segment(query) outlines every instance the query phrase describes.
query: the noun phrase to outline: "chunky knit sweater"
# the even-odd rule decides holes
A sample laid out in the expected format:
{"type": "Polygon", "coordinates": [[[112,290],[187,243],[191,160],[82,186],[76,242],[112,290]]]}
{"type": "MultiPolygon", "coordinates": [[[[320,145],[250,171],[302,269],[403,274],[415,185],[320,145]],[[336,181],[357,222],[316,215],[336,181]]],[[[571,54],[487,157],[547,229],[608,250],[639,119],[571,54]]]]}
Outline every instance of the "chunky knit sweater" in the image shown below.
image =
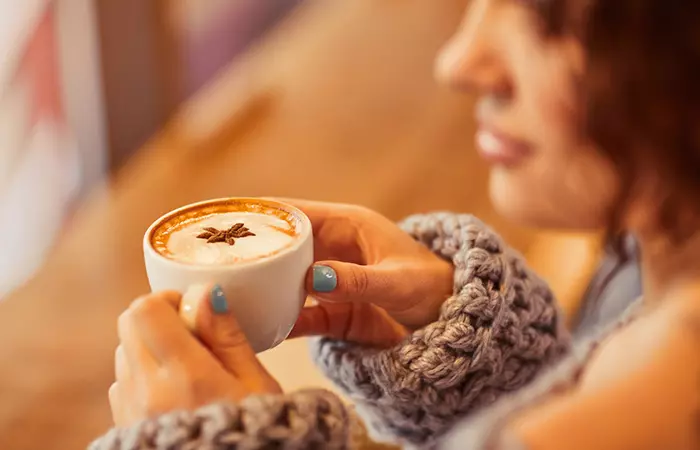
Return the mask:
{"type": "Polygon", "coordinates": [[[324,391],[305,391],[284,395],[251,397],[239,404],[214,404],[196,411],[175,412],[123,429],[114,429],[91,445],[90,450],[201,449],[345,449],[351,447],[355,409],[375,438],[400,443],[410,448],[475,449],[518,449],[518,442],[500,432],[503,417],[561,384],[572,382],[587,358],[588,351],[570,352],[570,340],[552,293],[541,279],[528,269],[522,257],[504,244],[494,232],[473,216],[437,213],[410,217],[402,223],[402,228],[438,255],[455,264],[454,295],[444,303],[437,321],[415,332],[393,349],[374,349],[346,342],[318,339],[312,341],[312,355],[321,369],[355,403],[354,407],[347,406],[334,394],[324,391]],[[552,372],[543,370],[561,360],[568,355],[552,372]],[[542,380],[531,383],[541,372],[548,372],[542,380]]]}

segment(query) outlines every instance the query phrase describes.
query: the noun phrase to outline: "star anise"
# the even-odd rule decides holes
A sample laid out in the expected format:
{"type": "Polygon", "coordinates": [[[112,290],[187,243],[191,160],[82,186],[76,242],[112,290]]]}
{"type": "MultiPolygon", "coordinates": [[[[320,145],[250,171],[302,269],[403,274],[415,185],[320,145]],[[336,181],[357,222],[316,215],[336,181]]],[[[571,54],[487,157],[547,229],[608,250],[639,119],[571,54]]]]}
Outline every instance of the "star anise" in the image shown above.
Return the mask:
{"type": "Polygon", "coordinates": [[[211,227],[203,228],[203,232],[196,237],[200,239],[206,239],[208,243],[220,243],[224,242],[232,246],[235,244],[235,240],[241,238],[252,236],[256,236],[242,223],[238,223],[226,230],[221,230],[211,227]]]}

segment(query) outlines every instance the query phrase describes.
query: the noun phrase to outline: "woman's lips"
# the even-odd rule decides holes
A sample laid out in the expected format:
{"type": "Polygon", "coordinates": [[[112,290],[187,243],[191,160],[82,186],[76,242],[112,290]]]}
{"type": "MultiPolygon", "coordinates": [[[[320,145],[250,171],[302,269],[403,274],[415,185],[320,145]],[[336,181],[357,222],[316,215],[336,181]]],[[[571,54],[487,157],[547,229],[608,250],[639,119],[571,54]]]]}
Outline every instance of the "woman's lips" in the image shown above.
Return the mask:
{"type": "Polygon", "coordinates": [[[497,132],[492,129],[482,125],[479,128],[476,134],[476,142],[479,153],[483,159],[492,164],[510,167],[516,166],[520,163],[532,153],[532,149],[530,145],[524,142],[511,138],[506,135],[497,132]]]}

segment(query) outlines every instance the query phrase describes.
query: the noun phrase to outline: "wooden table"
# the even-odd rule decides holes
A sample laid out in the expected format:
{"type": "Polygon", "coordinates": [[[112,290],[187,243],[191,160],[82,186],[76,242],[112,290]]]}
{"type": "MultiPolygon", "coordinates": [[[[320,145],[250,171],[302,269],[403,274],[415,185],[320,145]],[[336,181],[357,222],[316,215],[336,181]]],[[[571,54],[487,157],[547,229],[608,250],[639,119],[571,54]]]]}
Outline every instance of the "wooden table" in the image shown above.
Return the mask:
{"type": "MultiPolygon", "coordinates": [[[[78,449],[110,426],[106,392],[113,379],[113,352],[117,342],[115,319],[134,297],[148,290],[142,261],[141,240],[145,228],[162,213],[186,203],[207,198],[236,195],[281,195],[366,204],[395,219],[418,210],[447,209],[470,211],[482,216],[522,249],[526,250],[534,235],[498,220],[485,198],[486,170],[472,153],[471,99],[444,92],[432,82],[432,57],[457,24],[466,0],[445,0],[441,2],[356,0],[349,2],[312,1],[243,62],[182,108],[182,112],[131,161],[115,180],[96,189],[34,280],[0,305],[0,449],[78,449]]],[[[289,343],[262,357],[287,389],[323,383],[311,367],[299,363],[304,342],[289,343]],[[290,359],[299,368],[290,373],[290,359]]]]}

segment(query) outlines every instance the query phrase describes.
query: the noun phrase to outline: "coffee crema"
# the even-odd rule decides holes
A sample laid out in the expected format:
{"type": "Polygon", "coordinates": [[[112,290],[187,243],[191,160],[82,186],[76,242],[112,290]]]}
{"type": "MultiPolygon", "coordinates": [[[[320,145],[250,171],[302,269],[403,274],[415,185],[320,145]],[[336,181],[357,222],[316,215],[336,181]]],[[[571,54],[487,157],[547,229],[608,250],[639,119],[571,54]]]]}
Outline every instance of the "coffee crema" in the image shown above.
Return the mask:
{"type": "Polygon", "coordinates": [[[176,261],[196,265],[227,265],[261,259],[275,255],[293,244],[299,235],[299,219],[292,213],[263,201],[227,200],[210,204],[196,205],[172,214],[155,227],[150,237],[151,246],[163,256],[176,261]],[[237,224],[243,224],[252,235],[237,239],[233,243],[224,241],[209,242],[201,237],[205,229],[227,230],[237,224]]]}

